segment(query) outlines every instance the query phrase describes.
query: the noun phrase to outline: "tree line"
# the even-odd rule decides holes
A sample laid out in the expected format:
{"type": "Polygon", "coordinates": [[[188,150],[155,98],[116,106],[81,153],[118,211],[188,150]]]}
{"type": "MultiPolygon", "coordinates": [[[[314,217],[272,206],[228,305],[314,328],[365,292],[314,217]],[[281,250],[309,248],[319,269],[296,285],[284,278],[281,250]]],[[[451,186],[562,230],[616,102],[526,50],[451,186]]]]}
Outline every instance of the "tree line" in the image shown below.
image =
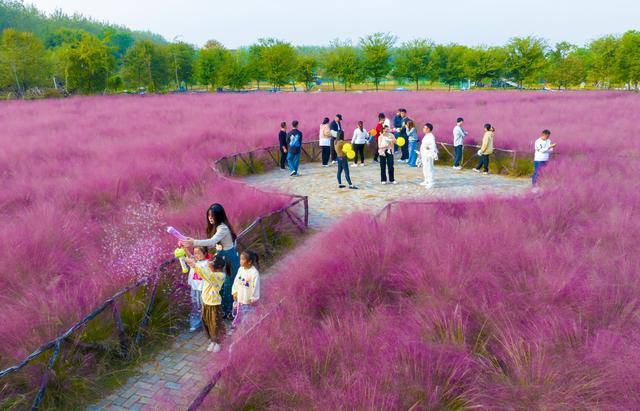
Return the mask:
{"type": "Polygon", "coordinates": [[[640,79],[640,31],[628,31],[622,35],[601,37],[581,46],[563,42],[551,45],[543,39],[532,36],[512,38],[506,45],[498,47],[470,47],[458,44],[436,44],[426,38],[400,43],[390,33],[376,33],[363,37],[356,43],[338,40],[325,47],[295,47],[288,42],[276,39],[260,39],[253,45],[230,51],[214,39],[199,48],[181,41],[169,43],[160,38],[140,34],[138,38],[113,26],[105,26],[98,31],[75,27],[59,27],[42,34],[5,27],[0,37],[0,90],[21,95],[31,88],[59,89],[80,94],[103,93],[142,89],[154,92],[201,86],[211,89],[225,88],[239,90],[253,84],[278,89],[289,85],[311,91],[321,79],[345,91],[356,85],[367,83],[377,90],[384,81],[391,80],[419,89],[425,82],[443,83],[451,88],[472,81],[477,87],[498,86],[506,84],[521,86],[545,84],[550,87],[567,88],[583,85],[596,88],[625,88],[637,90],[640,79]]]}

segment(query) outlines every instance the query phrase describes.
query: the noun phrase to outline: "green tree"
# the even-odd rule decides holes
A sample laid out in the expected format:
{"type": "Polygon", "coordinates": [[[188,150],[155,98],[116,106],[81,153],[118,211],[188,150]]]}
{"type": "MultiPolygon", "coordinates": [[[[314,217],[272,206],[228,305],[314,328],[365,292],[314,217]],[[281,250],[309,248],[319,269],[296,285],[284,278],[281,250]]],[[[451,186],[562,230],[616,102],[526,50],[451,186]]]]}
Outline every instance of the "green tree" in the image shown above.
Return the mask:
{"type": "Polygon", "coordinates": [[[0,88],[6,88],[13,89],[18,95],[22,95],[29,88],[42,86],[48,83],[48,79],[50,71],[50,65],[42,42],[31,33],[18,32],[12,29],[5,29],[0,38],[0,88]]]}
{"type": "Polygon", "coordinates": [[[588,46],[587,64],[588,76],[589,80],[601,87],[610,88],[614,79],[616,78],[617,70],[617,53],[620,43],[620,39],[614,36],[606,36],[592,41],[588,46]]]}
{"type": "Polygon", "coordinates": [[[101,39],[111,48],[112,54],[116,60],[120,61],[128,49],[134,44],[135,40],[133,35],[125,31],[121,31],[110,27],[103,30],[97,37],[101,39]]]}
{"type": "Polygon", "coordinates": [[[143,40],[135,43],[132,47],[128,49],[124,57],[122,72],[123,79],[129,86],[134,85],[138,88],[144,86],[150,91],[155,91],[166,87],[170,80],[168,53],[165,48],[149,40],[143,40]]]}
{"type": "Polygon", "coordinates": [[[578,53],[578,50],[576,46],[567,42],[561,42],[556,44],[555,48],[547,54],[548,64],[545,77],[547,81],[557,86],[558,89],[574,86],[582,83],[586,78],[585,65],[583,60],[578,53]]]}
{"type": "Polygon", "coordinates": [[[275,39],[260,39],[259,43],[262,47],[260,54],[263,73],[266,80],[276,89],[281,87],[291,82],[295,77],[295,72],[297,65],[297,54],[294,48],[288,43],[275,39]]]}
{"type": "Polygon", "coordinates": [[[82,93],[92,93],[105,90],[108,85],[108,80],[115,63],[111,50],[104,40],[100,40],[94,36],[85,32],[81,37],[79,41],[70,44],[66,43],[59,48],[60,59],[62,64],[66,87],[69,90],[76,90],[82,93]]]}
{"type": "Polygon", "coordinates": [[[504,67],[507,56],[506,52],[503,48],[497,47],[475,47],[467,50],[465,61],[465,70],[466,76],[472,81],[478,83],[484,83],[494,79],[499,79],[504,71],[504,67]]]}
{"type": "Polygon", "coordinates": [[[167,45],[167,52],[169,57],[172,76],[175,82],[177,89],[183,81],[188,85],[193,84],[194,75],[195,49],[192,45],[182,42],[178,42],[167,45]]]}
{"type": "Polygon", "coordinates": [[[264,46],[260,44],[254,44],[249,47],[248,62],[248,66],[251,79],[256,81],[258,90],[260,89],[260,82],[265,80],[265,73],[264,66],[262,60],[262,55],[264,48],[264,46]]]}
{"type": "Polygon", "coordinates": [[[221,71],[221,83],[233,89],[242,89],[251,81],[249,68],[247,62],[248,58],[247,53],[237,49],[235,52],[226,51],[224,57],[224,62],[221,71]]]}
{"type": "Polygon", "coordinates": [[[455,44],[451,44],[449,45],[439,45],[435,47],[433,60],[434,62],[434,69],[437,76],[443,83],[447,84],[450,91],[452,86],[459,83],[466,78],[465,67],[465,57],[467,52],[467,48],[463,46],[455,44]]]}
{"type": "Polygon", "coordinates": [[[531,36],[522,38],[516,37],[511,39],[506,47],[507,51],[506,70],[509,75],[522,87],[524,80],[531,80],[540,75],[546,66],[545,53],[547,46],[544,40],[531,36]]]}
{"type": "Polygon", "coordinates": [[[417,39],[412,41],[403,43],[396,51],[395,66],[393,73],[394,77],[401,79],[407,79],[415,83],[416,90],[419,90],[419,81],[430,76],[432,72],[432,63],[433,43],[427,40],[417,39]]]}
{"type": "Polygon", "coordinates": [[[87,33],[86,31],[78,29],[61,28],[52,32],[47,38],[44,45],[48,48],[56,48],[61,46],[64,44],[75,44],[79,42],[82,38],[83,34],[87,33]]]}
{"type": "Polygon", "coordinates": [[[227,52],[225,49],[219,48],[207,48],[199,50],[195,64],[195,72],[197,81],[201,84],[215,88],[224,84],[221,73],[224,66],[227,52]]]}
{"type": "Polygon", "coordinates": [[[620,45],[616,52],[617,58],[618,78],[628,85],[629,89],[633,86],[637,91],[640,80],[640,32],[633,30],[631,30],[624,33],[620,40],[620,45]]]}
{"type": "Polygon", "coordinates": [[[298,57],[298,64],[296,68],[296,80],[300,82],[304,83],[306,91],[310,91],[313,87],[317,73],[317,71],[319,64],[318,59],[314,56],[308,55],[298,57]]]}
{"type": "Polygon", "coordinates": [[[342,42],[336,39],[332,44],[331,48],[326,52],[324,60],[325,68],[326,73],[333,79],[337,79],[343,83],[345,91],[354,84],[358,83],[364,79],[361,59],[356,50],[349,41],[342,42]]]}
{"type": "Polygon", "coordinates": [[[380,81],[388,75],[392,68],[391,61],[391,49],[397,41],[397,38],[388,33],[382,33],[378,32],[360,39],[360,44],[363,54],[362,65],[365,75],[373,80],[377,92],[380,81]]]}

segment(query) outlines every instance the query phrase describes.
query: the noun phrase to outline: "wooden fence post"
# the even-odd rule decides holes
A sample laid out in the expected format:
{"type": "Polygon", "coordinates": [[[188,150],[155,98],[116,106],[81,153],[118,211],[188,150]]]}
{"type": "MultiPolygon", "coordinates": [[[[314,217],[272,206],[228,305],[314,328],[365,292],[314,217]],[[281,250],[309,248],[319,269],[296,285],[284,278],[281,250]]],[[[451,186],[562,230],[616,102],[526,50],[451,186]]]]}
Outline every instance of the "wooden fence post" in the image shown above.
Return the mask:
{"type": "Polygon", "coordinates": [[[112,306],[112,310],[117,331],[118,331],[118,336],[120,344],[120,354],[122,358],[127,357],[129,345],[122,321],[119,309],[116,301],[113,301],[112,306]]]}

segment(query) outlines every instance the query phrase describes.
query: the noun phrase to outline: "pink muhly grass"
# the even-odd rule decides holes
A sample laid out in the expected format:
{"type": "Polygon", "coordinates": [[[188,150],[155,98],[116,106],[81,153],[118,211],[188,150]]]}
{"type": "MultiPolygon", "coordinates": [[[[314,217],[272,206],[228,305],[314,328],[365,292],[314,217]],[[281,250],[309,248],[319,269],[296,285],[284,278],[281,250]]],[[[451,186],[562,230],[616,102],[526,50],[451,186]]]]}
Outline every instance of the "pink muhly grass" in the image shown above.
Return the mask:
{"type": "Polygon", "coordinates": [[[639,162],[619,164],[606,155],[591,153],[587,168],[583,159],[563,159],[544,171],[541,194],[524,198],[469,201],[421,206],[400,204],[390,219],[374,223],[368,214],[351,215],[301,248],[289,258],[306,264],[291,264],[263,292],[274,295],[262,310],[271,310],[275,301],[283,300],[283,305],[250,336],[236,346],[219,390],[205,404],[216,409],[253,407],[324,409],[328,408],[383,409],[479,407],[493,409],[574,408],[635,409],[640,403],[640,373],[637,364],[640,341],[640,287],[638,246],[640,193],[632,183],[640,170],[639,162]]]}

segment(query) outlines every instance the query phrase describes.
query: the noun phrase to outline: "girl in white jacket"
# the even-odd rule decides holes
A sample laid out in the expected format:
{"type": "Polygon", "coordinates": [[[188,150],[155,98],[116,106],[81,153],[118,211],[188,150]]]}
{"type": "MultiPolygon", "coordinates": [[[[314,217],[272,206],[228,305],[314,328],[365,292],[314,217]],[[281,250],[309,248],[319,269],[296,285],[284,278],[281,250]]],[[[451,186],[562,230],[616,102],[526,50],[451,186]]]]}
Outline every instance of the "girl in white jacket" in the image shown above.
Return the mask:
{"type": "Polygon", "coordinates": [[[249,250],[244,250],[240,256],[240,267],[237,275],[234,281],[231,292],[236,306],[236,314],[233,326],[237,326],[243,321],[243,317],[253,309],[253,305],[260,299],[260,274],[255,266],[257,263],[257,255],[253,252],[249,250]]]}
{"type": "Polygon", "coordinates": [[[422,130],[425,134],[420,147],[420,153],[422,165],[423,166],[424,182],[420,184],[424,186],[428,189],[432,188],[434,183],[434,161],[438,159],[438,152],[436,144],[435,137],[432,132],[433,130],[433,125],[429,123],[426,123],[422,130]]]}

